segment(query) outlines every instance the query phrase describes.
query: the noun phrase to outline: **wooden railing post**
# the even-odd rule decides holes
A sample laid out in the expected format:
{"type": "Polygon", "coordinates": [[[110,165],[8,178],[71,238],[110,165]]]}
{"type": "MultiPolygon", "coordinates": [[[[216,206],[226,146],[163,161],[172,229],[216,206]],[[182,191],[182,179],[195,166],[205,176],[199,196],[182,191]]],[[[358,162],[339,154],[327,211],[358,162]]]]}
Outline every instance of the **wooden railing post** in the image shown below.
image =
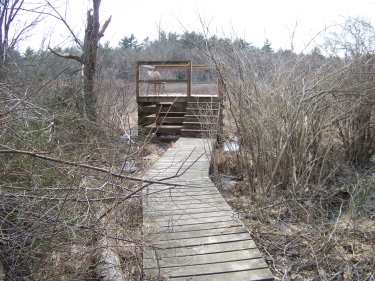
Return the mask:
{"type": "Polygon", "coordinates": [[[140,67],[141,63],[139,62],[137,62],[136,77],[136,99],[137,103],[139,102],[140,88],[139,82],[140,80],[140,67]]]}
{"type": "Polygon", "coordinates": [[[223,80],[221,76],[219,76],[218,79],[218,98],[220,102],[223,102],[223,80]]]}
{"type": "Polygon", "coordinates": [[[190,59],[188,62],[188,78],[187,93],[187,97],[189,100],[191,96],[192,84],[192,62],[190,59]]]}

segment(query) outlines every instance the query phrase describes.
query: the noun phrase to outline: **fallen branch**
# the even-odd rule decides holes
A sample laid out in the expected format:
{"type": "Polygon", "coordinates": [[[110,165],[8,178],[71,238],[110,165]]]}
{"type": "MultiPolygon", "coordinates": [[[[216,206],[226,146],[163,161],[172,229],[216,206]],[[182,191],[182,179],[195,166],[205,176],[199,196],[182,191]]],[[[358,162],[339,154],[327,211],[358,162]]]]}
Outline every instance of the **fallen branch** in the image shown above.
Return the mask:
{"type": "MultiPolygon", "coordinates": [[[[0,154],[7,153],[12,154],[19,154],[26,155],[37,158],[58,163],[87,169],[97,171],[119,178],[139,182],[151,184],[161,184],[171,186],[188,186],[195,187],[192,185],[181,184],[175,183],[170,183],[163,181],[167,179],[171,179],[171,177],[159,180],[151,180],[134,177],[131,177],[114,172],[108,169],[102,168],[95,166],[74,162],[59,159],[42,154],[28,151],[17,150],[1,145],[3,147],[7,150],[0,150],[0,154]]],[[[141,191],[144,187],[138,190],[141,191]]],[[[179,175],[174,176],[178,177],[179,175]]]]}

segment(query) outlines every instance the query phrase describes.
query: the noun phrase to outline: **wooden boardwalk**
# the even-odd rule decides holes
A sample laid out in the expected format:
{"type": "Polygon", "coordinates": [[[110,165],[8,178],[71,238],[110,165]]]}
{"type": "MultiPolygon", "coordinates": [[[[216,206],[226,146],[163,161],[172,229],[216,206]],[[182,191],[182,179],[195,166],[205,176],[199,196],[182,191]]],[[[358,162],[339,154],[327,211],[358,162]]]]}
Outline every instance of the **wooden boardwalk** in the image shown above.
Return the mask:
{"type": "Polygon", "coordinates": [[[146,280],[274,280],[273,276],[249,234],[243,227],[230,207],[209,178],[209,159],[211,142],[203,139],[181,138],[152,166],[147,175],[148,179],[164,180],[165,185],[155,184],[151,185],[145,190],[144,211],[144,234],[146,246],[143,259],[143,266],[146,280]]]}

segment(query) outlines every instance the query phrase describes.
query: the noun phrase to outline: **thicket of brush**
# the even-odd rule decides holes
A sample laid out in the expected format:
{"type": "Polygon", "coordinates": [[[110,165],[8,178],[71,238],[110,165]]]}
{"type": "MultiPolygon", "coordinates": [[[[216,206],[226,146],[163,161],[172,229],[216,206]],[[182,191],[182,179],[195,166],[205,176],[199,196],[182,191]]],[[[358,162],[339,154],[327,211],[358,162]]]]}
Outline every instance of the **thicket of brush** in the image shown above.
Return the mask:
{"type": "Polygon", "coordinates": [[[0,227],[0,264],[1,280],[104,280],[128,280],[141,278],[141,256],[139,248],[139,230],[142,222],[141,199],[138,193],[132,193],[143,185],[126,178],[131,175],[129,167],[142,158],[143,141],[136,144],[120,137],[129,126],[126,109],[130,110],[131,91],[123,84],[117,85],[110,81],[97,84],[98,91],[103,94],[99,99],[99,123],[91,122],[79,115],[76,109],[76,99],[80,91],[79,79],[74,73],[66,74],[70,67],[68,63],[59,63],[57,58],[48,57],[43,60],[39,57],[32,61],[20,57],[14,65],[3,65],[3,79],[0,85],[0,227]],[[43,75],[38,71],[49,67],[64,73],[55,76],[43,75]],[[27,72],[29,64],[34,66],[34,71],[27,72]],[[50,64],[44,65],[49,60],[50,64]]]}
{"type": "Polygon", "coordinates": [[[219,74],[223,81],[223,88],[226,98],[226,117],[231,122],[226,124],[226,133],[239,137],[241,149],[233,156],[216,151],[215,159],[220,171],[230,173],[240,180],[232,191],[238,198],[232,201],[245,218],[249,218],[250,229],[267,254],[267,258],[277,277],[283,280],[373,280],[375,259],[374,253],[375,169],[374,156],[375,146],[375,30],[367,23],[357,19],[347,21],[342,28],[343,33],[327,40],[327,50],[341,50],[325,58],[316,49],[309,55],[299,55],[289,52],[273,53],[266,50],[262,53],[239,50],[231,54],[223,50],[216,50],[209,55],[218,67],[219,74]]]}

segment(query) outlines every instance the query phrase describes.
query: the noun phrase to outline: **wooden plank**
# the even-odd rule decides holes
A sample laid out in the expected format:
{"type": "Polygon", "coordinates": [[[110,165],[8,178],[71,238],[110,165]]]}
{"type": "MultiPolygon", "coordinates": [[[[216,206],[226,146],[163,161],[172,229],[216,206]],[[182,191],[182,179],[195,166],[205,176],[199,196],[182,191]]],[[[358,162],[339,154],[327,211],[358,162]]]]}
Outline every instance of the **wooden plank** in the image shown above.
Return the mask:
{"type": "Polygon", "coordinates": [[[171,201],[178,203],[180,201],[185,202],[183,203],[190,202],[196,202],[194,201],[203,202],[209,202],[209,200],[220,199],[220,201],[225,201],[221,195],[222,194],[208,194],[202,195],[200,196],[195,194],[190,195],[186,194],[187,195],[180,194],[174,195],[166,193],[158,193],[160,194],[155,194],[149,197],[148,203],[156,202],[160,202],[162,200],[163,204],[164,203],[171,201]]]}
{"type": "Polygon", "coordinates": [[[148,215],[153,222],[158,223],[166,221],[170,223],[175,223],[183,225],[186,224],[191,224],[189,223],[185,223],[191,221],[199,222],[203,219],[209,219],[219,217],[224,217],[233,218],[230,214],[229,216],[227,211],[223,212],[218,211],[216,212],[201,213],[175,214],[171,214],[165,215],[164,213],[154,212],[148,215]]]}
{"type": "MultiPolygon", "coordinates": [[[[152,221],[153,222],[159,226],[172,227],[179,227],[187,225],[204,224],[209,224],[215,222],[229,222],[233,221],[233,217],[230,215],[225,215],[227,216],[212,217],[204,218],[188,219],[180,220],[182,219],[176,220],[172,220],[164,219],[156,221],[152,220],[152,221]]],[[[151,223],[150,221],[146,221],[150,223],[151,223]]]]}
{"type": "MultiPolygon", "coordinates": [[[[158,189],[156,188],[150,189],[146,192],[145,193],[152,198],[152,197],[156,196],[156,198],[160,194],[167,193],[172,194],[173,198],[175,196],[184,196],[186,193],[186,196],[190,196],[199,195],[199,192],[202,192],[202,195],[214,194],[218,191],[208,187],[201,188],[192,186],[188,188],[183,188],[166,186],[162,186],[158,189]]],[[[178,184],[180,183],[176,183],[174,184],[178,184]]]]}
{"type": "Polygon", "coordinates": [[[172,233],[183,232],[195,231],[211,229],[215,229],[230,228],[234,227],[243,226],[242,225],[235,221],[214,222],[209,224],[197,224],[180,226],[172,228],[160,227],[159,227],[154,224],[150,223],[146,222],[144,222],[144,233],[148,235],[152,235],[156,233],[163,232],[168,232],[172,233]]]}
{"type": "MultiPolygon", "coordinates": [[[[152,201],[153,199],[160,197],[168,197],[166,196],[173,197],[198,198],[199,192],[203,192],[201,196],[202,199],[211,195],[217,197],[221,197],[225,202],[225,200],[218,191],[215,187],[206,185],[197,185],[195,182],[191,183],[185,182],[181,182],[175,181],[177,182],[168,181],[168,185],[159,184],[159,187],[152,188],[148,188],[146,192],[152,201]]],[[[154,178],[152,180],[159,180],[154,178]]]]}
{"type": "Polygon", "coordinates": [[[154,186],[152,189],[148,188],[149,192],[154,194],[156,197],[160,194],[163,196],[168,194],[173,194],[173,196],[192,196],[197,195],[201,192],[205,192],[201,195],[210,195],[216,194],[221,195],[215,187],[210,185],[206,185],[202,183],[195,182],[179,181],[172,181],[168,180],[168,185],[164,185],[160,184],[159,186],[154,186]],[[176,187],[171,186],[171,184],[176,185],[176,187]]]}
{"type": "Polygon", "coordinates": [[[187,198],[184,202],[184,200],[174,200],[170,199],[158,200],[152,200],[148,201],[148,206],[152,206],[156,204],[159,205],[163,205],[180,206],[182,209],[182,206],[189,206],[189,205],[202,203],[203,204],[208,204],[214,207],[216,203],[220,203],[224,204],[227,202],[222,198],[216,198],[208,199],[204,200],[192,199],[187,198]]]}
{"type": "Polygon", "coordinates": [[[146,251],[144,253],[144,257],[150,259],[155,258],[156,255],[158,258],[173,257],[178,257],[198,255],[204,255],[217,253],[238,251],[239,250],[243,250],[257,248],[253,240],[247,240],[245,241],[239,241],[223,243],[205,245],[201,245],[190,247],[161,248],[155,247],[146,247],[146,251]]]}
{"type": "Polygon", "coordinates": [[[247,233],[236,233],[234,234],[228,234],[208,237],[204,237],[190,238],[175,240],[166,241],[166,240],[161,241],[157,241],[157,247],[164,248],[162,249],[181,247],[189,247],[205,245],[223,243],[225,243],[237,241],[245,241],[252,240],[249,234],[247,233]]]}
{"type": "MultiPolygon", "coordinates": [[[[187,277],[199,275],[208,275],[213,274],[235,272],[256,269],[269,268],[265,262],[262,258],[253,259],[238,261],[234,261],[219,263],[208,264],[194,265],[186,265],[183,267],[176,267],[162,268],[162,276],[173,278],[182,277],[187,277]]],[[[159,272],[157,268],[145,268],[145,271],[149,273],[152,276],[157,276],[159,272]]]]}
{"type": "Polygon", "coordinates": [[[162,216],[156,213],[148,213],[146,220],[149,222],[153,222],[160,225],[165,225],[166,221],[168,223],[167,226],[172,225],[181,225],[192,224],[205,223],[209,223],[217,221],[226,221],[233,220],[233,215],[227,212],[222,212],[221,214],[217,214],[213,213],[210,216],[210,213],[204,214],[205,213],[195,214],[180,215],[170,216],[162,216]]]}
{"type": "Polygon", "coordinates": [[[164,231],[156,233],[155,232],[155,237],[158,237],[159,241],[168,240],[184,239],[191,238],[206,237],[222,235],[229,234],[242,233],[246,233],[246,232],[241,225],[239,225],[234,227],[228,228],[217,228],[209,229],[197,230],[193,231],[191,230],[187,231],[171,232],[164,231]]]}
{"type": "MultiPolygon", "coordinates": [[[[209,254],[202,255],[198,255],[175,257],[160,257],[158,263],[160,267],[170,267],[194,265],[205,264],[219,263],[231,261],[238,261],[250,259],[255,259],[262,258],[261,254],[257,248],[249,249],[235,251],[225,252],[209,254]]],[[[155,263],[154,259],[148,259],[144,259],[144,264],[145,268],[154,268],[155,263]]]]}
{"type": "MultiPolygon", "coordinates": [[[[223,201],[209,202],[189,202],[186,204],[182,204],[185,202],[180,202],[179,204],[173,203],[175,204],[170,204],[170,201],[165,204],[161,203],[163,202],[158,202],[157,204],[153,204],[145,203],[144,207],[149,207],[152,209],[168,210],[168,208],[173,209],[192,209],[204,207],[211,207],[220,209],[220,207],[224,207],[228,205],[224,200],[223,201]]],[[[148,212],[147,210],[144,211],[148,212]]]]}
{"type": "MultiPolygon", "coordinates": [[[[168,212],[177,214],[182,213],[199,213],[224,211],[230,214],[232,211],[229,205],[225,202],[220,202],[220,204],[208,204],[205,202],[200,202],[198,203],[194,203],[186,205],[187,204],[179,204],[177,203],[172,206],[168,203],[163,205],[159,204],[149,204],[145,205],[148,209],[144,211],[150,214],[154,213],[152,212],[168,213],[168,212]]],[[[180,203],[184,203],[183,201],[180,203]]]]}
{"type": "Polygon", "coordinates": [[[185,79],[163,79],[153,80],[147,79],[145,80],[138,80],[139,83],[156,84],[154,83],[185,83],[189,82],[189,81],[185,79]]]}
{"type": "MultiPolygon", "coordinates": [[[[228,214],[228,209],[214,209],[214,208],[206,210],[201,211],[199,208],[186,211],[182,209],[170,210],[165,209],[161,210],[151,210],[147,212],[147,218],[144,219],[150,223],[154,222],[157,223],[161,221],[167,220],[172,221],[176,221],[182,217],[187,218],[193,218],[198,219],[202,218],[217,217],[216,213],[224,214],[228,214]]],[[[181,224],[185,221],[181,220],[181,224]]],[[[230,215],[229,217],[233,219],[230,215]]]]}
{"type": "Polygon", "coordinates": [[[147,180],[158,181],[161,183],[159,184],[154,184],[145,189],[150,194],[163,192],[167,192],[169,190],[181,190],[181,192],[188,191],[189,191],[193,192],[197,190],[208,191],[214,191],[218,192],[215,188],[214,186],[197,182],[195,181],[172,181],[169,179],[164,179],[159,177],[161,176],[156,176],[154,177],[145,177],[142,179],[147,180]]]}
{"type": "Polygon", "coordinates": [[[238,281],[241,280],[264,281],[270,281],[274,280],[274,278],[270,271],[268,269],[256,269],[240,271],[227,273],[223,273],[206,275],[198,275],[186,277],[171,277],[170,280],[173,281],[184,281],[188,280],[195,281],[208,281],[206,280],[215,281],[229,281],[234,280],[238,281]]]}
{"type": "MultiPolygon", "coordinates": [[[[175,202],[171,200],[165,202],[159,201],[150,202],[146,205],[144,206],[148,206],[150,208],[151,212],[146,211],[148,214],[152,214],[152,210],[158,210],[158,208],[160,208],[159,210],[168,210],[168,208],[178,209],[182,209],[193,208],[200,206],[198,205],[205,207],[216,207],[218,203],[221,206],[225,206],[227,203],[224,201],[220,201],[223,199],[217,199],[217,201],[212,201],[208,202],[198,201],[183,202],[183,201],[179,202],[175,202]]],[[[232,213],[230,213],[230,216],[232,217],[235,215],[232,213]]]]}
{"type": "Polygon", "coordinates": [[[213,204],[209,205],[202,203],[198,204],[193,204],[186,206],[172,206],[172,207],[168,205],[161,206],[155,205],[152,206],[148,205],[148,209],[145,211],[145,215],[147,214],[151,214],[156,211],[161,212],[175,212],[176,214],[183,213],[190,213],[192,212],[197,213],[200,211],[204,211],[208,209],[219,211],[224,211],[231,212],[231,211],[230,207],[226,204],[217,205],[219,204],[211,205],[213,204]]]}
{"type": "Polygon", "coordinates": [[[186,193],[188,194],[180,193],[175,193],[159,192],[153,193],[149,195],[149,199],[151,199],[147,202],[157,202],[161,200],[167,200],[163,202],[165,202],[169,200],[171,200],[177,203],[180,201],[183,203],[187,200],[193,201],[197,200],[199,201],[203,201],[210,198],[212,199],[216,198],[220,198],[223,202],[225,201],[221,196],[220,194],[216,194],[208,193],[211,191],[207,190],[206,189],[206,193],[199,196],[199,194],[195,193],[186,193]]]}

